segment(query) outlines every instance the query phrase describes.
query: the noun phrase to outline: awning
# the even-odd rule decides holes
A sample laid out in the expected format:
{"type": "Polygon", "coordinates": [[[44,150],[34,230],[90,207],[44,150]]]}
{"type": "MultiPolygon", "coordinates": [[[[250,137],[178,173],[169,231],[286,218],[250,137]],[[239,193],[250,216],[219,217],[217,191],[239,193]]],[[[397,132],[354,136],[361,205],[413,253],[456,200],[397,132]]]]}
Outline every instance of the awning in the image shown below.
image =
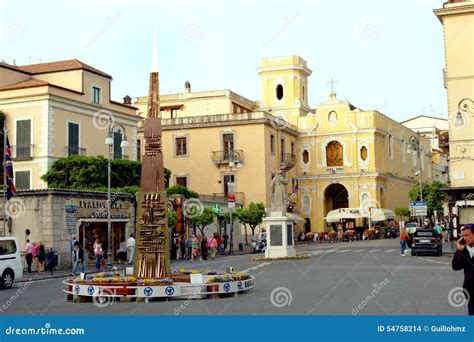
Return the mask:
{"type": "Polygon", "coordinates": [[[342,219],[350,219],[369,218],[373,221],[383,221],[389,219],[395,219],[395,214],[392,210],[381,208],[363,208],[342,208],[330,211],[324,219],[328,222],[338,222],[342,219]]]}
{"type": "Polygon", "coordinates": [[[474,206],[474,200],[467,200],[466,202],[463,200],[458,200],[460,201],[456,201],[455,206],[460,207],[464,207],[467,203],[467,206],[474,206]]]}

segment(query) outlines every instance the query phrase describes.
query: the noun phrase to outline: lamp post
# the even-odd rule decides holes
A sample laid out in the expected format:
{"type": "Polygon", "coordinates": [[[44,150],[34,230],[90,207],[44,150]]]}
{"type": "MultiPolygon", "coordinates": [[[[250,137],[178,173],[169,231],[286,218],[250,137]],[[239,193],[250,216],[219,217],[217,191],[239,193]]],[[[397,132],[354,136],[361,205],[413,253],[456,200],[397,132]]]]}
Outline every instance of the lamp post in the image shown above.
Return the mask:
{"type": "Polygon", "coordinates": [[[123,133],[119,131],[120,134],[122,134],[122,139],[120,145],[121,148],[125,148],[128,147],[128,141],[126,135],[126,131],[124,126],[120,124],[113,124],[111,118],[109,118],[109,124],[108,135],[105,140],[105,144],[109,147],[108,162],[108,170],[107,201],[107,234],[108,238],[107,255],[107,266],[111,268],[113,263],[112,244],[112,240],[111,217],[111,166],[112,150],[114,143],[113,135],[114,133],[114,129],[118,127],[122,129],[123,133]]]}
{"type": "Polygon", "coordinates": [[[463,98],[458,104],[458,111],[456,115],[455,122],[455,126],[463,126],[465,122],[464,123],[464,118],[461,112],[464,112],[473,114],[472,109],[473,106],[474,108],[474,102],[472,99],[468,98],[463,98]]]}
{"type": "Polygon", "coordinates": [[[236,185],[234,173],[236,173],[238,169],[242,168],[242,164],[241,159],[239,153],[231,149],[230,145],[228,149],[229,153],[229,162],[228,166],[232,176],[234,176],[233,183],[234,199],[233,206],[229,206],[230,212],[230,239],[229,254],[232,255],[234,254],[233,233],[233,219],[232,215],[233,209],[235,206],[235,199],[236,185]]]}
{"type": "MultiPolygon", "coordinates": [[[[422,163],[421,156],[421,149],[422,147],[420,143],[420,134],[418,130],[416,136],[411,136],[409,139],[408,152],[411,153],[411,151],[416,151],[418,159],[420,164],[419,177],[419,182],[420,200],[422,203],[423,199],[423,187],[422,183],[423,175],[423,169],[421,166],[421,161],[422,163]]],[[[421,220],[423,225],[424,216],[422,216],[421,220]]]]}

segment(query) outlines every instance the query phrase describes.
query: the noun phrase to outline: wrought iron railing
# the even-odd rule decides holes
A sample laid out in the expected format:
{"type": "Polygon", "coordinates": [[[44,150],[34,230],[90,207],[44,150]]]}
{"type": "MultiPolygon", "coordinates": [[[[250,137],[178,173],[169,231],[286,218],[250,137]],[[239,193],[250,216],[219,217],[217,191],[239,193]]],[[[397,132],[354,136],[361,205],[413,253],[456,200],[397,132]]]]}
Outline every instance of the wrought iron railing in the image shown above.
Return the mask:
{"type": "Polygon", "coordinates": [[[243,163],[244,157],[244,152],[241,150],[233,150],[229,151],[212,151],[211,158],[214,164],[218,166],[231,163],[232,162],[236,165],[240,163],[241,164],[243,163]]]}

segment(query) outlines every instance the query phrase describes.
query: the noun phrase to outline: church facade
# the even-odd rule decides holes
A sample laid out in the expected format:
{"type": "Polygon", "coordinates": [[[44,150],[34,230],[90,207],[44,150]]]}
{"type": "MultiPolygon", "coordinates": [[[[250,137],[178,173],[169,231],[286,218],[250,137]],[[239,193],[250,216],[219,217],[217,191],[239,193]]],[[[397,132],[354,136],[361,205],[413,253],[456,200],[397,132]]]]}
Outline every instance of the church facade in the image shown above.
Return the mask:
{"type": "MultiPolygon", "coordinates": [[[[308,78],[312,73],[304,59],[298,56],[264,58],[257,70],[261,78],[261,99],[255,102],[228,90],[193,93],[187,81],[184,93],[162,95],[163,137],[165,166],[173,171],[171,184],[183,184],[200,193],[226,195],[226,181],[234,181],[242,203],[246,206],[252,201],[262,201],[268,209],[270,205],[272,174],[282,167],[288,170],[288,203],[295,206],[294,211],[301,221],[305,220],[312,231],[328,230],[324,217],[333,209],[349,207],[372,207],[392,209],[409,206],[408,191],[421,181],[429,184],[432,180],[432,169],[430,141],[378,111],[359,109],[346,100],[339,100],[333,89],[327,100],[311,109],[308,97],[308,78]],[[416,140],[418,145],[410,144],[416,140]]],[[[141,112],[145,112],[146,97],[138,97],[134,104],[141,112]]]]}

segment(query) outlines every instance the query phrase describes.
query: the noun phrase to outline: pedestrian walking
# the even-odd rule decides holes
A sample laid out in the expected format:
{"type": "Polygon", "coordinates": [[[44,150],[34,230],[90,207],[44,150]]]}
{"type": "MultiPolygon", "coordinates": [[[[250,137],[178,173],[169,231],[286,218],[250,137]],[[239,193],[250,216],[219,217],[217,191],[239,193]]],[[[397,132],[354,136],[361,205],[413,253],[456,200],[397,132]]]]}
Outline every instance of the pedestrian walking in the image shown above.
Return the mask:
{"type": "Polygon", "coordinates": [[[212,237],[209,239],[208,243],[210,251],[211,259],[214,260],[217,252],[218,248],[217,234],[215,232],[212,237]]]}
{"type": "Polygon", "coordinates": [[[461,238],[457,240],[456,244],[457,248],[456,252],[454,254],[452,262],[452,270],[457,271],[464,270],[464,279],[463,286],[468,303],[468,315],[474,315],[474,224],[466,224],[462,229],[461,234],[461,238]]]}
{"type": "Polygon", "coordinates": [[[128,260],[129,264],[132,264],[134,261],[135,247],[135,243],[134,234],[130,234],[130,236],[127,242],[128,260]]]}
{"type": "Polygon", "coordinates": [[[313,241],[314,243],[318,243],[319,241],[319,236],[318,232],[315,232],[314,236],[313,237],[313,241]]]}
{"type": "Polygon", "coordinates": [[[39,248],[39,244],[38,242],[34,242],[32,243],[33,247],[33,253],[32,251],[33,262],[33,267],[32,267],[35,272],[38,272],[39,270],[38,265],[38,261],[37,256],[39,248]]]}
{"type": "Polygon", "coordinates": [[[101,260],[103,252],[102,244],[100,242],[98,238],[95,240],[94,247],[94,251],[96,263],[96,269],[99,270],[100,270],[101,264],[101,260]]]}
{"type": "Polygon", "coordinates": [[[208,241],[205,235],[203,235],[201,242],[201,255],[203,260],[207,260],[208,254],[208,241]]]}
{"type": "Polygon", "coordinates": [[[406,228],[404,228],[401,230],[400,237],[400,242],[401,256],[406,256],[405,251],[408,238],[408,234],[406,228]]]}
{"type": "Polygon", "coordinates": [[[192,250],[193,240],[192,236],[188,236],[190,237],[186,240],[186,259],[191,260],[192,256],[192,250]]]}
{"type": "Polygon", "coordinates": [[[79,272],[84,273],[86,268],[84,264],[85,256],[84,250],[81,244],[79,244],[77,250],[77,269],[79,272]]]}
{"type": "Polygon", "coordinates": [[[38,265],[38,272],[41,273],[39,274],[44,273],[44,265],[46,253],[45,252],[45,247],[43,243],[39,241],[38,245],[39,245],[37,254],[36,254],[38,265]]]}
{"type": "Polygon", "coordinates": [[[181,236],[179,241],[180,255],[180,259],[184,260],[186,256],[186,242],[184,236],[181,236]]]}
{"type": "Polygon", "coordinates": [[[71,276],[75,276],[77,272],[78,262],[79,261],[78,254],[78,249],[79,243],[76,241],[72,251],[72,265],[71,276]]]}
{"type": "Polygon", "coordinates": [[[191,258],[191,262],[193,262],[194,258],[197,257],[197,253],[199,246],[199,242],[195,234],[193,232],[192,236],[191,241],[192,239],[192,245],[191,243],[192,249],[191,258]]]}
{"type": "Polygon", "coordinates": [[[30,241],[29,239],[26,240],[25,251],[25,257],[27,264],[27,269],[28,273],[30,273],[32,272],[31,268],[33,260],[33,245],[30,241]]]}

